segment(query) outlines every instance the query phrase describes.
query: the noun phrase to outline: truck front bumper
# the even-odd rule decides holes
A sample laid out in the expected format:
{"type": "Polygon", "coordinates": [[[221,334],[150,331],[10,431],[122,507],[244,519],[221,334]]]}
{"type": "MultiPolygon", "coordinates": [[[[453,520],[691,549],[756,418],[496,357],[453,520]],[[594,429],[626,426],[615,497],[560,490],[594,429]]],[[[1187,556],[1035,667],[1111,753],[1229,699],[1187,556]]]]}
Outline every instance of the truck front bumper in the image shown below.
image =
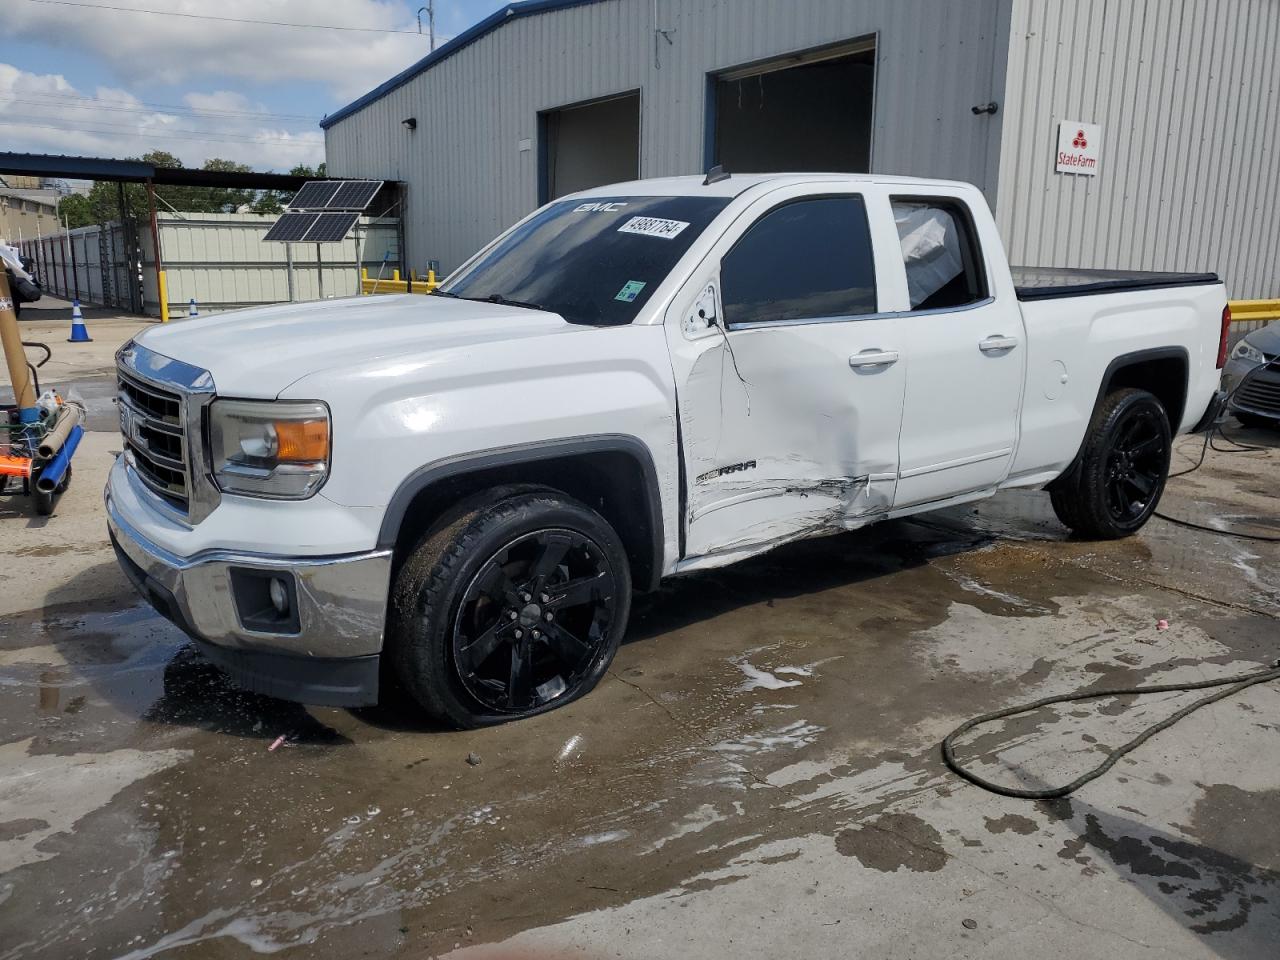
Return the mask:
{"type": "Polygon", "coordinates": [[[377,703],[380,654],[385,624],[391,561],[389,549],[329,557],[291,557],[212,550],[181,558],[147,539],[124,514],[107,486],[106,507],[110,537],[120,565],[131,582],[155,609],[186,632],[208,659],[222,668],[241,687],[267,695],[314,705],[357,706],[377,703]],[[283,610],[271,600],[284,597],[283,610]]]}
{"type": "Polygon", "coordinates": [[[1227,364],[1224,370],[1223,385],[1231,394],[1230,407],[1232,411],[1280,421],[1280,361],[1258,364],[1234,356],[1227,364]]]}

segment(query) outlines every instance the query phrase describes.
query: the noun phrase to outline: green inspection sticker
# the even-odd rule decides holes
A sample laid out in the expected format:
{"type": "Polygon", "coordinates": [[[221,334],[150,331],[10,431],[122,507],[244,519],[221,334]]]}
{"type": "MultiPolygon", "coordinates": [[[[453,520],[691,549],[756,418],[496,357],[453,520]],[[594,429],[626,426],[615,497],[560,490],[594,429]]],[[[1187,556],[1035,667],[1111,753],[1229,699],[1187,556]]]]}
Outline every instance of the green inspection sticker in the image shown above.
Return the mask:
{"type": "Polygon", "coordinates": [[[644,282],[631,280],[626,283],[615,297],[615,300],[630,303],[634,301],[647,284],[644,282]]]}

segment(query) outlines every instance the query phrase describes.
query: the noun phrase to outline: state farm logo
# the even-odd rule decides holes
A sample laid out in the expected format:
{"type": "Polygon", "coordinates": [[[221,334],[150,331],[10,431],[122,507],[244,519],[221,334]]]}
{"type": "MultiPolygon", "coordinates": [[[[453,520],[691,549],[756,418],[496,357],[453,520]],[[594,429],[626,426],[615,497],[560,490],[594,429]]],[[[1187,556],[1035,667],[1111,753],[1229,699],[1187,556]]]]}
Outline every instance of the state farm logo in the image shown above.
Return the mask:
{"type": "Polygon", "coordinates": [[[1098,125],[1083,121],[1065,120],[1059,122],[1055,167],[1057,172],[1089,175],[1097,175],[1099,165],[1102,128],[1098,125]]]}

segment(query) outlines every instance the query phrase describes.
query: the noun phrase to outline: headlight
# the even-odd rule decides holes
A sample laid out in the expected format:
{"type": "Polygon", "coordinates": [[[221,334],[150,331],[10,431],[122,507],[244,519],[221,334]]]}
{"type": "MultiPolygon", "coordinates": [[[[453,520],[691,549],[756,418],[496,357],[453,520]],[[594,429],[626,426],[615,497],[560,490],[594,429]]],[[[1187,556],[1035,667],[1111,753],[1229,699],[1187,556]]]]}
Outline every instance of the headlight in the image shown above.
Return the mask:
{"type": "Polygon", "coordinates": [[[1250,344],[1244,339],[1237,344],[1232,353],[1233,359],[1240,359],[1258,364],[1266,363],[1266,357],[1259,349],[1250,344]]]}
{"type": "Polygon", "coordinates": [[[292,402],[217,400],[210,406],[210,436],[212,471],[218,486],[223,492],[275,499],[306,499],[317,491],[327,476],[330,453],[330,420],[327,407],[321,402],[292,402]]]}

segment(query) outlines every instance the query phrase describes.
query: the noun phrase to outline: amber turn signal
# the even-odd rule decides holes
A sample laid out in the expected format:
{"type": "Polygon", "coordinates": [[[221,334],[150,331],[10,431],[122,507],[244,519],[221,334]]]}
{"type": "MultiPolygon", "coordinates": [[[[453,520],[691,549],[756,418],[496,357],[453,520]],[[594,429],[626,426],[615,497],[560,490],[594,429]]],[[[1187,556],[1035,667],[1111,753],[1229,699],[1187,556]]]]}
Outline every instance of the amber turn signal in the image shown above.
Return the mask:
{"type": "Polygon", "coordinates": [[[273,422],[276,434],[278,450],[277,457],[281,462],[305,462],[309,463],[327,460],[330,448],[329,425],[328,420],[286,421],[273,422]]]}

